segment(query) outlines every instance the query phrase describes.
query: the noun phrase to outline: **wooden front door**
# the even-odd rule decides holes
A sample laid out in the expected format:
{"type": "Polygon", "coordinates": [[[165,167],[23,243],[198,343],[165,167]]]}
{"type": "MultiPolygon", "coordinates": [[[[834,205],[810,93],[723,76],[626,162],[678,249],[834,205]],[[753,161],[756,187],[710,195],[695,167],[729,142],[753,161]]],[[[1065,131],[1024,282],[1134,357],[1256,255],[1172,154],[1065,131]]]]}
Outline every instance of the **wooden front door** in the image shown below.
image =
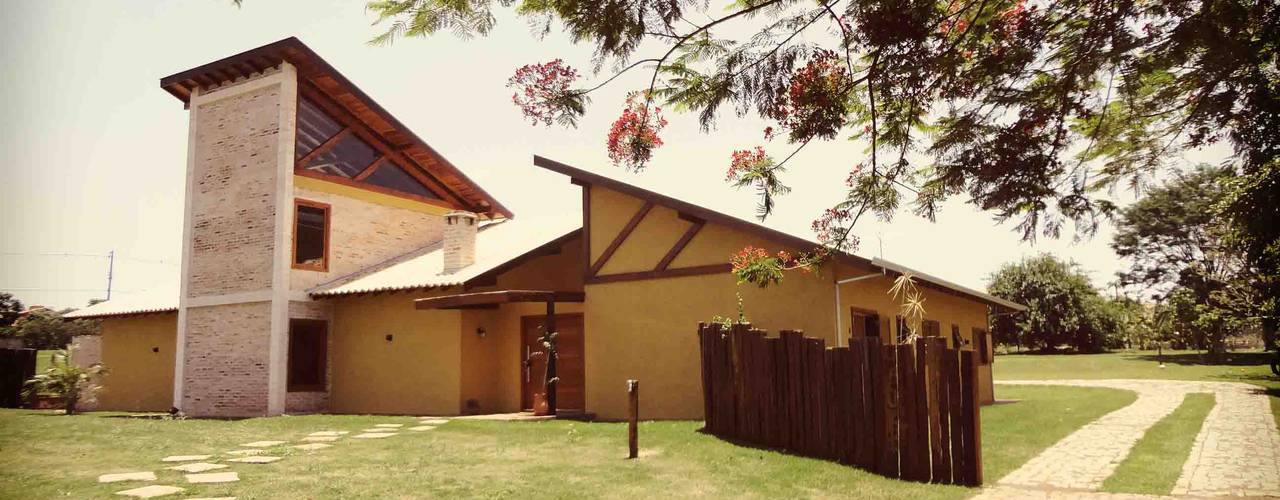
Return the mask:
{"type": "MultiPolygon", "coordinates": [[[[557,343],[558,352],[557,373],[559,380],[557,387],[557,409],[581,410],[585,408],[585,386],[583,344],[583,318],[581,314],[556,315],[557,343]]],[[[520,354],[522,369],[522,409],[532,409],[534,392],[542,392],[546,363],[545,356],[531,356],[531,354],[542,351],[543,347],[539,341],[546,316],[527,316],[522,318],[522,340],[520,354]]]]}

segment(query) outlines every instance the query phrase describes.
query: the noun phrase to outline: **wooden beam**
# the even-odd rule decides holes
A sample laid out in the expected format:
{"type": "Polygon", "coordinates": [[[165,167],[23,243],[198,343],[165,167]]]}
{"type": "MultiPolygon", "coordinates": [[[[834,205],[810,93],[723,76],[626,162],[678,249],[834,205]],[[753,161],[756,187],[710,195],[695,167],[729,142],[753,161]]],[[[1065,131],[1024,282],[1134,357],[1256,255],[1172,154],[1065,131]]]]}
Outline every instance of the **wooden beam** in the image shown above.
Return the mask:
{"type": "Polygon", "coordinates": [[[663,272],[688,244],[691,240],[702,228],[705,224],[705,220],[698,220],[690,225],[683,235],[679,238],[668,252],[659,262],[654,270],[663,272]]]}
{"type": "Polygon", "coordinates": [[[352,132],[350,127],[345,127],[333,136],[323,142],[296,162],[295,163],[295,169],[305,169],[307,164],[311,162],[317,156],[326,152],[336,146],[342,140],[352,132]]]}
{"type": "Polygon", "coordinates": [[[519,302],[585,302],[585,292],[532,290],[505,290],[501,291],[469,293],[418,299],[414,301],[416,309],[446,309],[519,302]]]}
{"type": "Polygon", "coordinates": [[[587,280],[587,284],[595,284],[615,282],[670,278],[701,275],[729,273],[732,269],[731,264],[725,263],[678,268],[672,268],[659,271],[647,271],[601,275],[593,276],[587,280]]]}
{"type": "Polygon", "coordinates": [[[351,179],[355,181],[363,181],[375,172],[379,168],[390,159],[385,155],[382,155],[363,170],[351,179]]]}
{"type": "Polygon", "coordinates": [[[590,242],[591,238],[590,228],[591,220],[591,184],[582,184],[582,207],[581,211],[582,215],[582,276],[584,280],[591,277],[591,246],[590,242]]]}
{"type": "Polygon", "coordinates": [[[655,206],[652,201],[646,201],[615,237],[611,243],[594,263],[589,270],[589,277],[594,277],[607,262],[648,213],[655,206]]]}
{"type": "Polygon", "coordinates": [[[409,165],[417,167],[405,169],[407,173],[413,176],[421,182],[430,190],[442,199],[452,203],[457,207],[470,208],[470,204],[465,202],[442,184],[433,178],[427,177],[420,172],[421,166],[412,159],[388,146],[383,139],[373,132],[361,121],[340,105],[335,103],[319,89],[309,82],[299,82],[298,90],[301,95],[323,110],[330,116],[349,128],[359,137],[380,153],[403,166],[409,165]]]}

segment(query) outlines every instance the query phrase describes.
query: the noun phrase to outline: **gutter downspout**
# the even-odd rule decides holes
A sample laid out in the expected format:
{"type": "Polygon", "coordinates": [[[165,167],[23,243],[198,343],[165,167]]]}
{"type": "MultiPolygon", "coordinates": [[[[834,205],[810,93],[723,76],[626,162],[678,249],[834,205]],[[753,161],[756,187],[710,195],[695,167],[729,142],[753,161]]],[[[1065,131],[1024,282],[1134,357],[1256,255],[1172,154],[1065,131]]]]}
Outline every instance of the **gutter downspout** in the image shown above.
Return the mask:
{"type": "Polygon", "coordinates": [[[836,321],[835,342],[835,347],[841,347],[842,330],[841,311],[841,302],[840,289],[841,285],[853,282],[886,275],[882,270],[880,273],[873,273],[835,281],[834,287],[835,289],[835,317],[836,321]]]}

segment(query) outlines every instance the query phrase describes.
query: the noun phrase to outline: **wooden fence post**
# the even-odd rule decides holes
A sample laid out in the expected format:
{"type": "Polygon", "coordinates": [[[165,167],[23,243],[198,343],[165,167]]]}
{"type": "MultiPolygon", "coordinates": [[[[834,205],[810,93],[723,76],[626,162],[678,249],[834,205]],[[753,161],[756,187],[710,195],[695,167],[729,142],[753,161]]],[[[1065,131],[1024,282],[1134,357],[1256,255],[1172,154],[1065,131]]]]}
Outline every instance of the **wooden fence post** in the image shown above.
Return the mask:
{"type": "Polygon", "coordinates": [[[639,381],[634,379],[627,381],[627,387],[629,399],[628,431],[629,453],[629,458],[633,459],[638,457],[638,391],[639,381]]]}

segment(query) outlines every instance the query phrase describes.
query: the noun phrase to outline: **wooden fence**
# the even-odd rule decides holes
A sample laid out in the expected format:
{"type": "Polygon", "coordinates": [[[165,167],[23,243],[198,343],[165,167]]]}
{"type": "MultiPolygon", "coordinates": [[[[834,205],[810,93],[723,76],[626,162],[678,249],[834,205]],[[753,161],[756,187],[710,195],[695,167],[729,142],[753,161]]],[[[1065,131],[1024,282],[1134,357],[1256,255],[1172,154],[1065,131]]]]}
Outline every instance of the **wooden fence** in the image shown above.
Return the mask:
{"type": "Polygon", "coordinates": [[[886,476],[915,481],[977,486],[982,483],[980,427],[975,351],[948,349],[943,338],[927,337],[910,344],[881,344],[878,337],[852,338],[848,347],[826,348],[822,339],[806,338],[800,332],[782,331],[776,339],[746,325],[736,325],[727,331],[720,325],[699,326],[706,431],[721,437],[849,464],[886,476]]]}
{"type": "Polygon", "coordinates": [[[34,375],[36,362],[37,351],[32,349],[0,349],[0,408],[16,408],[21,406],[22,402],[21,394],[25,381],[29,379],[34,375]]]}

